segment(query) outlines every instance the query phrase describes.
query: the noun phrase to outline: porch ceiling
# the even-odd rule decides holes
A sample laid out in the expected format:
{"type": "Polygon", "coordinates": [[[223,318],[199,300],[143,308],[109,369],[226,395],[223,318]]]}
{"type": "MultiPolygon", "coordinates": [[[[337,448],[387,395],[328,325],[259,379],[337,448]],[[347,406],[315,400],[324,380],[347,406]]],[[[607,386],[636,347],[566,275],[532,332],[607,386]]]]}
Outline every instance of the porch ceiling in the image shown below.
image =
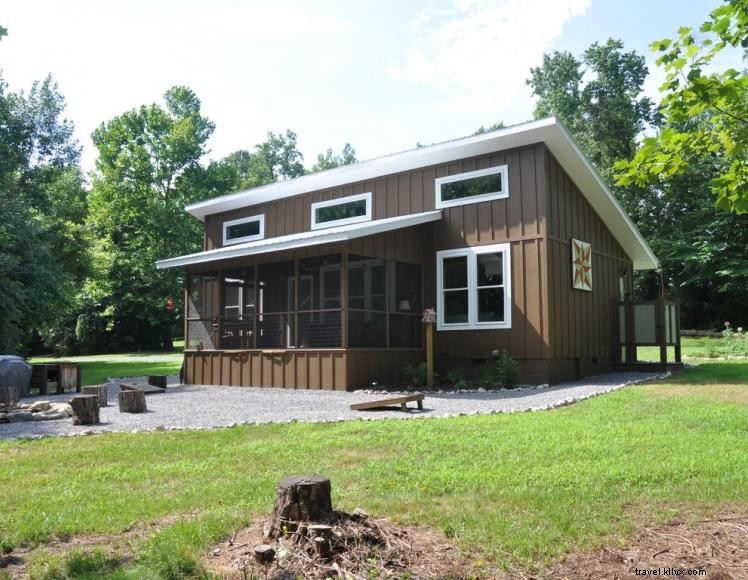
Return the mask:
{"type": "Polygon", "coordinates": [[[441,210],[395,217],[349,225],[316,230],[233,245],[226,246],[212,250],[161,260],[156,263],[158,269],[206,263],[233,258],[331,243],[346,241],[403,228],[411,227],[441,219],[442,215],[441,210]]]}

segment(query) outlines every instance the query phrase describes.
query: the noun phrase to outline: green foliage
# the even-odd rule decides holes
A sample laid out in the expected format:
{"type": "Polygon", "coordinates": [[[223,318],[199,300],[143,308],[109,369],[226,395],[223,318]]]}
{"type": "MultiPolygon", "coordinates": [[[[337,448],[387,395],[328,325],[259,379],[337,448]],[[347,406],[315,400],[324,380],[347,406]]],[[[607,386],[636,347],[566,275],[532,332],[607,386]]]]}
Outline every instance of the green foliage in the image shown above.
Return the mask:
{"type": "Polygon", "coordinates": [[[618,179],[621,184],[640,184],[669,180],[675,175],[688,172],[693,164],[711,158],[720,165],[709,182],[718,207],[738,213],[748,213],[748,71],[729,68],[720,72],[710,72],[716,57],[726,50],[738,50],[748,48],[748,0],[729,0],[711,12],[710,19],[703,23],[697,32],[688,27],[681,27],[676,38],[654,42],[650,47],[660,55],[656,63],[665,69],[666,79],[661,88],[664,94],[660,108],[667,124],[656,136],[645,138],[633,161],[618,163],[618,179]]]}
{"type": "Polygon", "coordinates": [[[257,187],[280,180],[290,179],[303,175],[305,171],[302,163],[303,157],[297,146],[297,135],[293,131],[287,130],[285,134],[268,132],[266,141],[255,146],[254,151],[240,150],[232,153],[220,162],[232,177],[233,181],[232,189],[247,189],[257,187]]]}
{"type": "Polygon", "coordinates": [[[66,104],[53,80],[49,77],[41,82],[35,82],[28,93],[9,93],[6,83],[0,78],[0,278],[3,282],[0,294],[0,351],[10,352],[25,349],[36,333],[44,333],[72,302],[75,291],[88,270],[88,254],[82,223],[87,211],[82,175],[78,167],[79,147],[73,136],[73,125],[62,117],[66,104]]]}
{"type": "MultiPolygon", "coordinates": [[[[748,284],[748,256],[745,251],[748,240],[748,223],[745,217],[718,211],[706,193],[715,175],[719,174],[722,161],[714,156],[694,159],[680,172],[665,179],[650,176],[645,180],[620,180],[614,192],[661,262],[666,292],[681,299],[683,328],[710,328],[727,318],[748,319],[748,304],[742,297],[748,284]]],[[[618,170],[637,155],[637,137],[647,126],[658,126],[662,122],[649,99],[639,97],[647,71],[642,57],[633,52],[625,53],[619,41],[609,41],[604,45],[594,44],[580,57],[558,52],[545,56],[542,66],[533,70],[529,82],[538,98],[536,116],[555,114],[564,122],[587,156],[591,158],[607,181],[613,181],[618,161],[618,170]]],[[[660,271],[639,272],[635,280],[637,297],[644,299],[653,298],[660,290],[660,271]]]]}
{"type": "Polygon", "coordinates": [[[506,126],[501,120],[487,127],[481,126],[473,133],[476,135],[494,131],[504,128],[506,126]]]}
{"type": "Polygon", "coordinates": [[[506,388],[512,388],[517,385],[519,376],[519,369],[518,364],[516,361],[507,350],[502,350],[499,355],[495,363],[496,369],[496,377],[498,384],[506,388]]]}
{"type": "Polygon", "coordinates": [[[313,173],[355,163],[358,161],[355,150],[349,142],[345,144],[340,154],[335,154],[331,148],[328,148],[324,154],[318,154],[316,163],[311,168],[309,173],[313,173]]]}
{"type": "Polygon", "coordinates": [[[90,212],[87,224],[93,237],[94,274],[83,290],[77,327],[82,343],[91,335],[99,342],[101,327],[105,328],[112,346],[122,349],[139,349],[170,348],[173,336],[181,330],[182,301],[176,298],[174,311],[169,312],[164,307],[167,296],[180,297],[182,292],[182,272],[175,270],[156,270],[155,261],[196,251],[201,247],[202,225],[184,212],[184,206],[228,185],[229,181],[216,166],[203,167],[199,162],[206,150],[205,145],[215,126],[200,113],[200,101],[192,91],[184,87],[174,87],[165,93],[163,106],[156,103],[128,111],[97,128],[92,137],[99,152],[90,197],[90,212]],[[204,187],[214,179],[213,187],[204,187]]]}
{"type": "Polygon", "coordinates": [[[708,358],[715,358],[722,357],[726,358],[735,357],[748,357],[748,333],[741,327],[734,328],[729,321],[726,321],[724,330],[722,331],[723,339],[707,341],[704,345],[702,355],[708,358]]]}
{"type": "Polygon", "coordinates": [[[447,381],[456,389],[461,390],[467,388],[467,375],[465,369],[461,368],[457,368],[449,370],[446,375],[447,381]]]}
{"type": "Polygon", "coordinates": [[[496,380],[496,372],[494,366],[490,364],[486,364],[482,366],[478,372],[477,378],[477,382],[480,387],[486,388],[490,388],[494,387],[496,380]]]}
{"type": "Polygon", "coordinates": [[[1,41],[4,36],[7,36],[8,32],[7,28],[0,26],[0,39],[1,41]]]}
{"type": "Polygon", "coordinates": [[[613,164],[618,160],[632,158],[636,150],[636,139],[643,129],[656,121],[653,104],[649,98],[640,96],[647,73],[644,57],[633,51],[624,53],[621,40],[610,39],[604,44],[593,43],[579,58],[568,52],[556,52],[544,55],[542,66],[531,69],[531,78],[527,81],[538,99],[535,111],[536,119],[555,114],[565,125],[585,152],[605,178],[610,177],[613,164]]]}
{"type": "Polygon", "coordinates": [[[402,370],[404,375],[409,378],[411,383],[415,386],[424,386],[427,382],[427,364],[424,360],[417,364],[419,365],[412,365],[411,363],[407,363],[402,370]]]}

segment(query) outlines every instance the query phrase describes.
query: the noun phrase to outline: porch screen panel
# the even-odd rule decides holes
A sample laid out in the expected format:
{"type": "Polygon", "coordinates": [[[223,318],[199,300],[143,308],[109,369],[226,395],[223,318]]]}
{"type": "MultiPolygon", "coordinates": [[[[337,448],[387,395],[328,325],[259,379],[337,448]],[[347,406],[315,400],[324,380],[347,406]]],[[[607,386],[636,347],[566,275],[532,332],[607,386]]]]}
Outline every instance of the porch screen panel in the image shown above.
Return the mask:
{"type": "Polygon", "coordinates": [[[256,339],[258,348],[287,348],[295,346],[294,294],[295,268],[293,261],[287,261],[260,265],[257,269],[257,335],[256,339]]]}
{"type": "Polygon", "coordinates": [[[389,269],[388,283],[389,287],[389,297],[390,329],[389,344],[390,348],[422,348],[422,335],[421,314],[423,306],[422,295],[422,269],[420,265],[397,262],[388,263],[389,269]]]}
{"type": "Polygon", "coordinates": [[[187,315],[186,349],[208,350],[216,348],[217,337],[217,321],[220,314],[220,306],[221,302],[219,277],[212,273],[192,274],[188,278],[187,315]]]}
{"type": "Polygon", "coordinates": [[[348,346],[354,348],[383,348],[387,346],[385,296],[385,269],[384,260],[351,254],[348,260],[348,346]]]}
{"type": "Polygon", "coordinates": [[[341,293],[341,256],[337,254],[299,260],[297,309],[298,325],[298,347],[303,348],[315,348],[342,347],[341,293]]]}
{"type": "Polygon", "coordinates": [[[256,309],[256,299],[254,275],[254,267],[253,269],[232,271],[224,274],[223,283],[223,299],[222,308],[223,316],[220,327],[220,349],[239,349],[254,348],[254,317],[256,309]]]}

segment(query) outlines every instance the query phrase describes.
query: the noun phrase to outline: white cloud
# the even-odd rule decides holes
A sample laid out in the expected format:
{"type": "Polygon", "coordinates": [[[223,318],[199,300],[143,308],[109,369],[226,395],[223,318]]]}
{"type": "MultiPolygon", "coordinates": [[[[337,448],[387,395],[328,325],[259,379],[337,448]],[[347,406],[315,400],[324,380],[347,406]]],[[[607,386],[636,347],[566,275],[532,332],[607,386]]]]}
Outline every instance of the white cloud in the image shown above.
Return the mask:
{"type": "Polygon", "coordinates": [[[388,72],[395,80],[425,85],[437,90],[443,98],[443,107],[452,112],[465,112],[495,110],[510,106],[517,98],[526,98],[528,93],[525,83],[531,67],[540,64],[543,53],[551,49],[555,40],[560,36],[564,25],[570,18],[584,14],[592,0],[454,0],[453,9],[422,11],[410,25],[414,40],[403,56],[388,66],[388,72]]]}

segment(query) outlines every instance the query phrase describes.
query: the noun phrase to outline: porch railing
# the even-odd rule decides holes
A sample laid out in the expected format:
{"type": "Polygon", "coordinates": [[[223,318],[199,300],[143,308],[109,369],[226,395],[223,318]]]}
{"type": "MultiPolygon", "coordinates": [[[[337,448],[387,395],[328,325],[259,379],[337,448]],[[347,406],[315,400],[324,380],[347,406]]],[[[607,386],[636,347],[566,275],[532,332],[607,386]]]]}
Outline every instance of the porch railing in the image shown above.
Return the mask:
{"type": "Polygon", "coordinates": [[[297,348],[340,348],[342,344],[342,322],[340,309],[327,309],[292,312],[282,312],[235,316],[225,316],[210,318],[192,318],[187,320],[187,341],[186,348],[194,350],[297,348]]]}

